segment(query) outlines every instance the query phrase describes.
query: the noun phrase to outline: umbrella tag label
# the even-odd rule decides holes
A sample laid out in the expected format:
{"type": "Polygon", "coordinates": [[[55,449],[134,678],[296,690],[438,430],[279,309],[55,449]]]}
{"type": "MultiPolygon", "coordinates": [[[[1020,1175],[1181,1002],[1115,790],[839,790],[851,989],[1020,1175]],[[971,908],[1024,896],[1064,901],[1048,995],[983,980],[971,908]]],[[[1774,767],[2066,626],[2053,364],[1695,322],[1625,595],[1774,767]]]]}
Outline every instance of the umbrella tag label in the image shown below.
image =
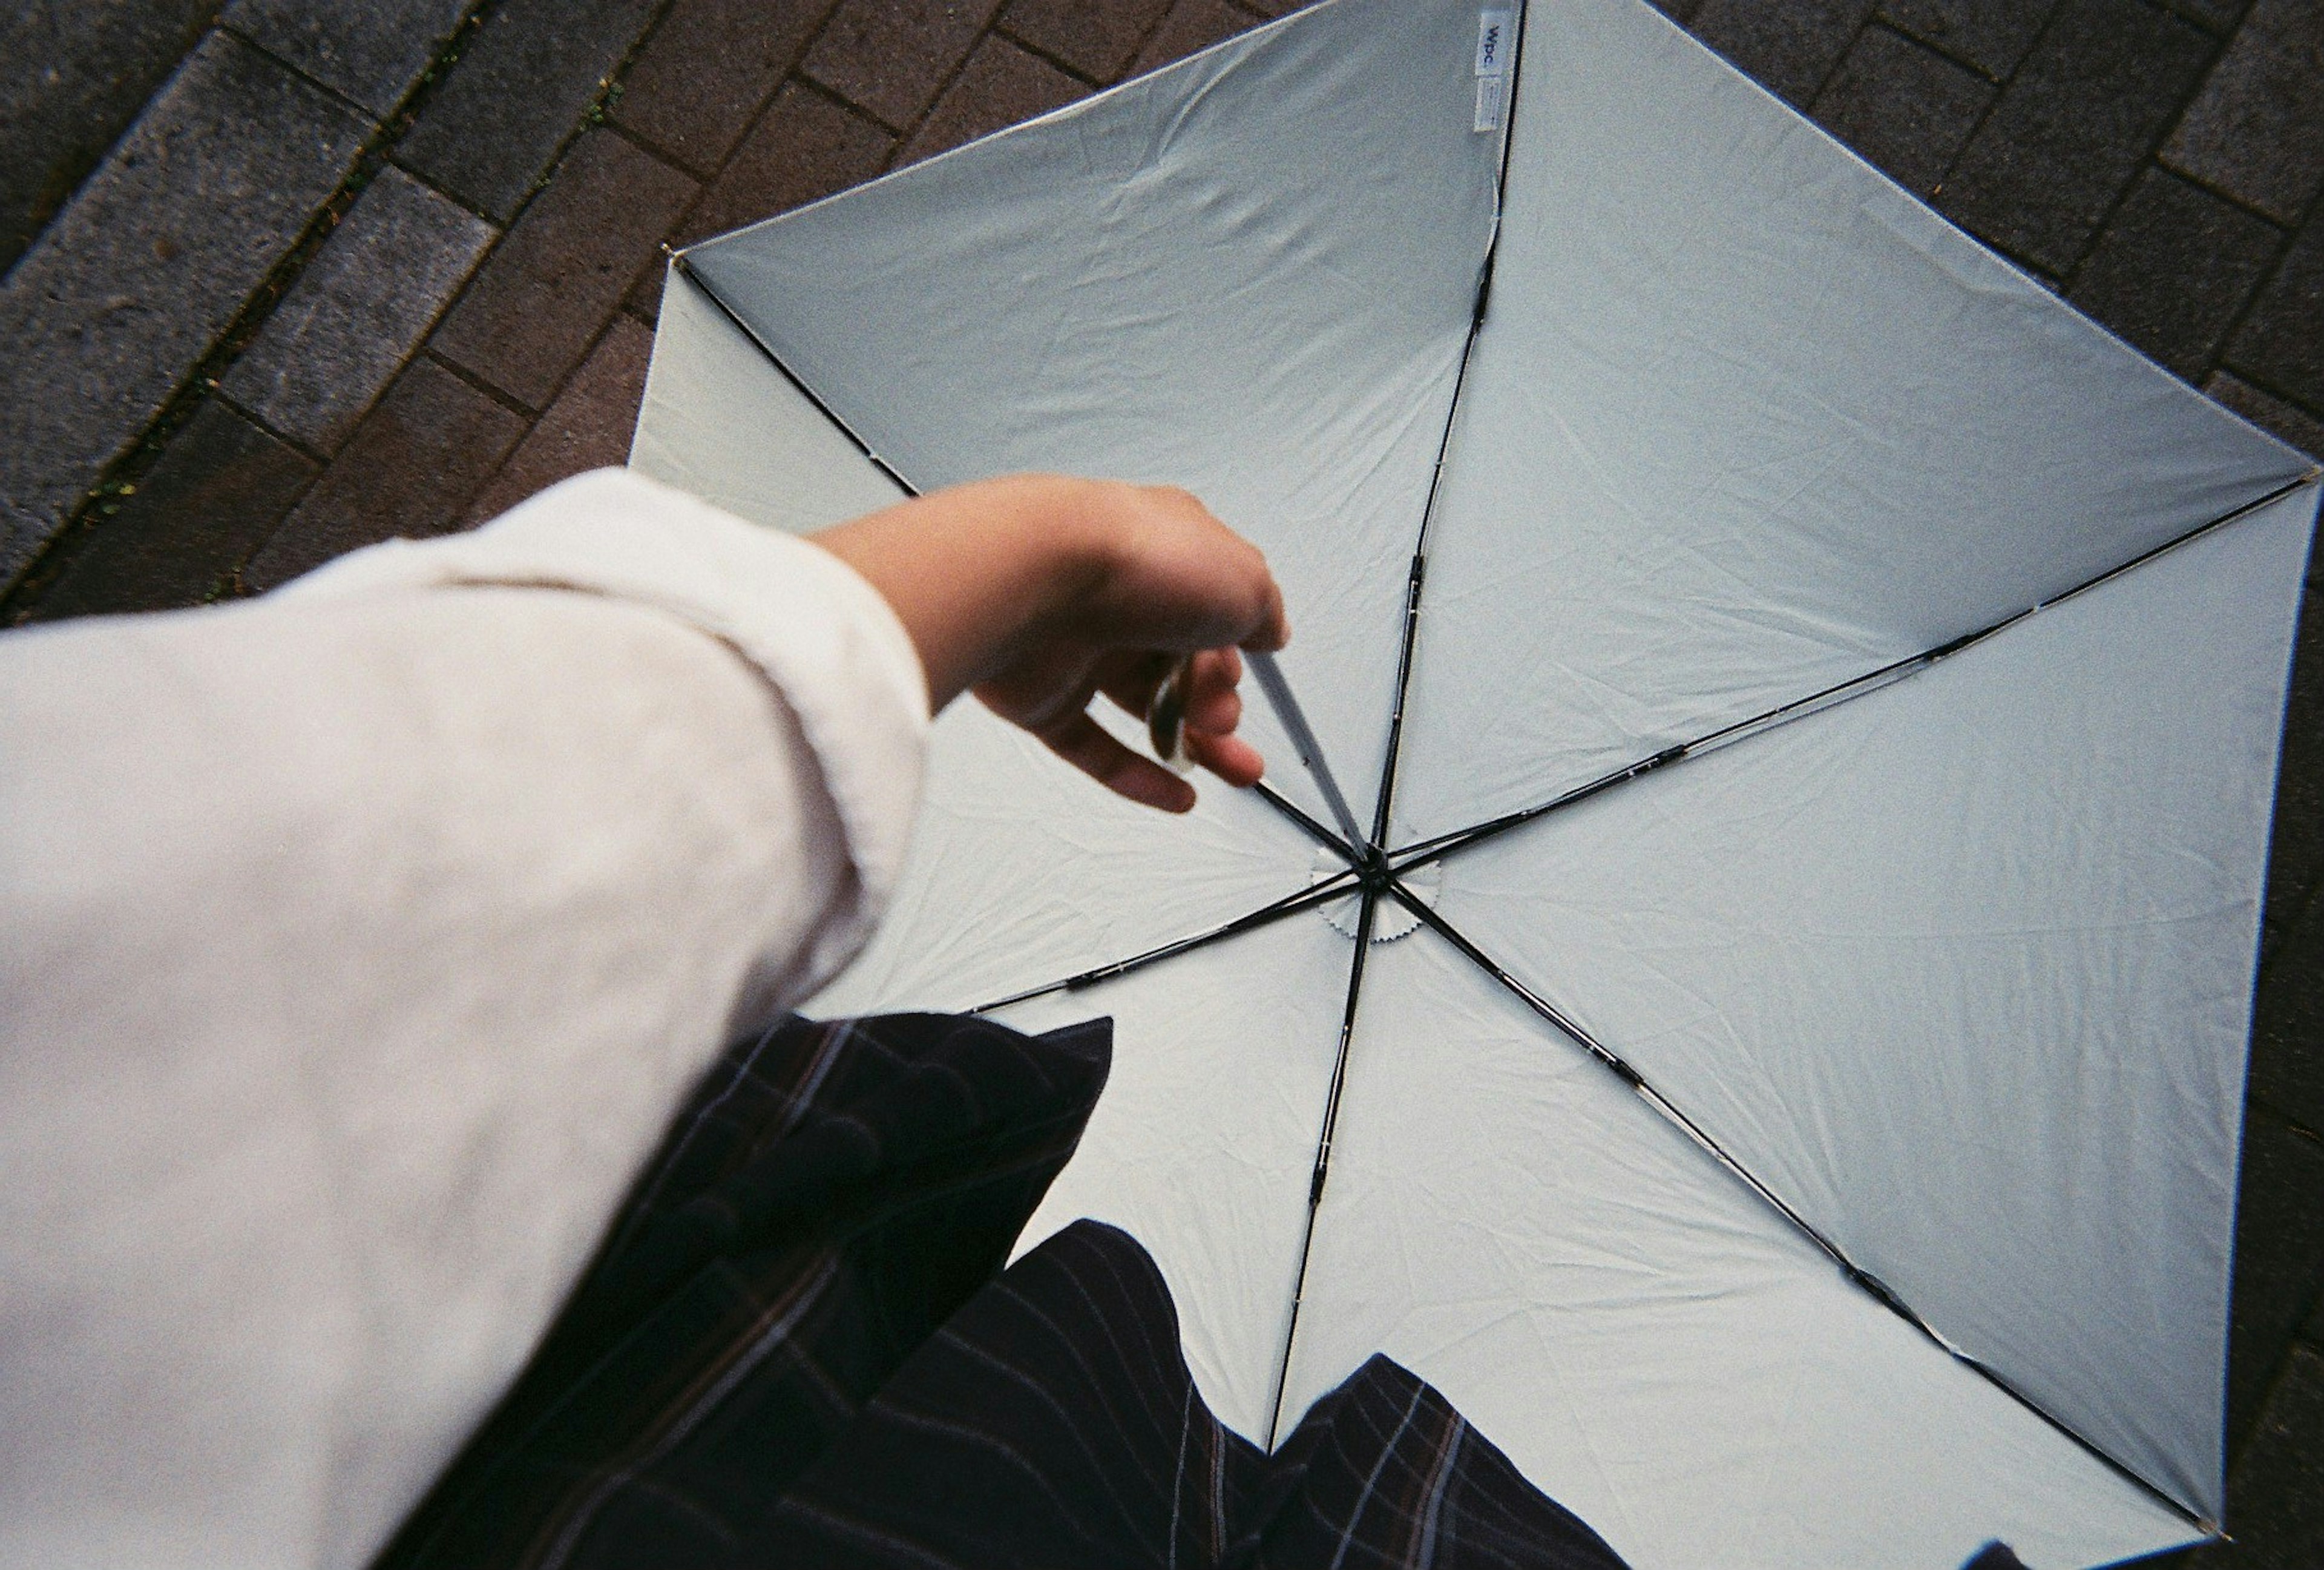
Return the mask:
{"type": "Polygon", "coordinates": [[[1504,79],[1499,78],[1480,78],[1476,83],[1476,97],[1473,133],[1481,134],[1496,131],[1499,128],[1503,105],[1504,79]]]}
{"type": "Polygon", "coordinates": [[[1514,23],[1514,12],[1507,9],[1487,9],[1480,12],[1474,69],[1476,89],[1473,131],[1480,134],[1499,129],[1505,100],[1506,74],[1514,23]]]}
{"type": "Polygon", "coordinates": [[[1514,12],[1505,9],[1488,9],[1480,12],[1474,72],[1479,78],[1497,78],[1505,75],[1508,48],[1514,23],[1514,12]]]}

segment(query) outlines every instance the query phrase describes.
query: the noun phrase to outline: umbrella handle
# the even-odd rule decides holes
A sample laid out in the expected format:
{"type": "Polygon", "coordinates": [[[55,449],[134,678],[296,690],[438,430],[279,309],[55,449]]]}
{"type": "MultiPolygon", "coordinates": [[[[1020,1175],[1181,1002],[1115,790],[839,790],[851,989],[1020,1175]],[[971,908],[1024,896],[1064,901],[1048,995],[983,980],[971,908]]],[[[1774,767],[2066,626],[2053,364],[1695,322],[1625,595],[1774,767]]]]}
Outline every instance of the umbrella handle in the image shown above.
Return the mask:
{"type": "Polygon", "coordinates": [[[1194,655],[1189,654],[1178,660],[1157,688],[1148,706],[1147,719],[1149,743],[1156,758],[1166,767],[1183,776],[1192,771],[1194,762],[1185,748],[1185,724],[1194,655]]]}

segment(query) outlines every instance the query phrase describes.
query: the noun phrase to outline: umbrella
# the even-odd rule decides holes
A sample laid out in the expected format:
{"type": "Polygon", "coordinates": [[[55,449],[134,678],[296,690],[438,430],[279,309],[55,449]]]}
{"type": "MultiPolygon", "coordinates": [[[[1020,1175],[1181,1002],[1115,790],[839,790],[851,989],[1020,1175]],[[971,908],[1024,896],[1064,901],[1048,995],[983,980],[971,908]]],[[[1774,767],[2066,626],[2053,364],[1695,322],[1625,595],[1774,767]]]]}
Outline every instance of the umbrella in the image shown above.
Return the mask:
{"type": "Polygon", "coordinates": [[[1171,821],[1111,799],[971,705],[939,722],[911,868],[881,937],[817,1009],[984,1008],[1031,1028],[1110,1012],[1118,1039],[1109,1092],[1020,1247],[1090,1215],[1134,1233],[1168,1278],[1200,1390],[1223,1422],[1265,1443],[1376,1350],[1433,1381],[1526,1473],[1637,1565],[1956,1565],[1997,1537],[2034,1565],[2101,1563],[2199,1538],[2219,1519],[2228,1248],[2270,789],[2316,476],[2305,460],[2190,392],[1958,232],[1635,0],[1537,0],[1526,12],[1434,0],[1331,0],[1158,73],[819,204],[692,248],[673,264],[632,463],[754,518],[808,528],[923,487],[1030,467],[1185,485],[1268,552],[1296,625],[1280,669],[1358,819],[1353,844],[1272,706],[1251,715],[1271,779],[1171,821]]]}

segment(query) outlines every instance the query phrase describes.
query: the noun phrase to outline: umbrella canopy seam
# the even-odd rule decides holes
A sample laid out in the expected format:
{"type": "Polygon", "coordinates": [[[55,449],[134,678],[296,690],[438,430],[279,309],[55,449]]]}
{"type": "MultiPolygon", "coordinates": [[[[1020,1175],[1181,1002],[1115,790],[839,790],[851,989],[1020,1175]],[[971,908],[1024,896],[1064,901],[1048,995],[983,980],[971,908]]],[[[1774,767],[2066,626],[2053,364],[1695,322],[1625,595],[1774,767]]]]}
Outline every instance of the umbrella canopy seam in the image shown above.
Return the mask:
{"type": "Polygon", "coordinates": [[[1399,873],[1451,855],[1658,769],[1708,753],[1877,690],[1932,666],[1991,638],[2038,613],[2086,594],[2149,561],[2178,549],[2319,482],[2324,468],[2311,466],[2308,471],[2053,596],[1926,651],[1912,654],[1654,753],[1540,803],[1388,852],[1393,870],[1399,873]]]}

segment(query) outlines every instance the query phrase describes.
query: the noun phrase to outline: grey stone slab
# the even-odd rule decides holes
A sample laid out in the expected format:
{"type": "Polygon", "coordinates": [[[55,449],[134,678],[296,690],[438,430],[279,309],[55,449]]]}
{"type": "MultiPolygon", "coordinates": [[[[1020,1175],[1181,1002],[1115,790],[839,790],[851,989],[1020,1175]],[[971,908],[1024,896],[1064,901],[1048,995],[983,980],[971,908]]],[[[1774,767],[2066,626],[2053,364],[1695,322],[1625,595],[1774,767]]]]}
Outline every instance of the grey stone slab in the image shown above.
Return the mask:
{"type": "Polygon", "coordinates": [[[2302,1322],[2324,1284],[2324,1144],[2263,1109],[2255,1108],[2247,1117],[2239,1189],[2232,1302],[2227,1428],[2231,1454],[2249,1431],[2302,1322]]]}
{"type": "Polygon", "coordinates": [[[373,126],[338,101],[229,34],[213,32],[0,287],[0,337],[10,348],[0,366],[0,579],[14,579],[116,457],[131,446],[230,324],[345,177],[373,126]]]}
{"type": "Polygon", "coordinates": [[[266,320],[257,338],[223,379],[223,391],[268,424],[325,454],[336,449],[428,333],[498,233],[488,223],[390,165],[359,197],[266,320]]]}
{"type": "Polygon", "coordinates": [[[2237,1462],[2230,1477],[2226,1526],[2236,1540],[2227,1550],[2211,1552],[2200,1561],[2206,1570],[2233,1565],[2233,1570],[2314,1570],[2324,1562],[2324,1355],[2302,1346],[2293,1350],[2267,1399],[2257,1430],[2237,1462]]]}
{"type": "Polygon", "coordinates": [[[2228,329],[2264,279],[2285,239],[2275,226],[2165,171],[2149,167],[2115,213],[2069,291],[2076,304],[2182,377],[2198,381],[2210,365],[2228,329]]]}
{"type": "Polygon", "coordinates": [[[503,0],[487,16],[397,150],[397,162],[503,224],[510,220],[604,89],[657,10],[655,0],[503,0]]]}
{"type": "Polygon", "coordinates": [[[2056,5],[2056,0],[1884,0],[1880,14],[1898,28],[1972,66],[1997,80],[2006,78],[2017,66],[2056,5]]]}
{"type": "Polygon", "coordinates": [[[2135,0],[2066,0],[1945,181],[1942,208],[1974,233],[2053,273],[2067,273],[2196,85],[2213,53],[2213,41],[2197,28],[2135,0]]]}
{"type": "Polygon", "coordinates": [[[1691,18],[1690,31],[1748,74],[1796,106],[1806,107],[1847,51],[1872,8],[1870,0],[1706,0],[1691,18]]]}
{"type": "Polygon", "coordinates": [[[214,9],[213,0],[20,0],[0,11],[0,272],[5,272],[131,123],[150,97],[202,36],[214,9]]]}
{"type": "Polygon", "coordinates": [[[1815,101],[1814,116],[1828,129],[1906,188],[1924,196],[1934,189],[1997,90],[1969,69],[1883,26],[1865,28],[1815,101]]]}
{"type": "Polygon", "coordinates": [[[383,119],[398,106],[468,10],[473,0],[232,0],[224,15],[224,23],[383,119]]]}
{"type": "Polygon", "coordinates": [[[217,596],[233,571],[277,525],[320,466],[215,398],[205,402],[117,506],[60,543],[69,553],[61,569],[40,588],[24,620],[47,621],[90,614],[163,610],[198,605],[217,596]]]}
{"type": "Polygon", "coordinates": [[[264,592],[349,550],[392,538],[420,538],[459,528],[462,510],[521,439],[529,422],[423,355],[410,365],[297,507],[242,570],[243,585],[253,592],[264,592]]]}
{"type": "Polygon", "coordinates": [[[2324,7],[2310,0],[2258,0],[2167,143],[2163,156],[2174,166],[2287,224],[2296,224],[2324,183],[2324,7]]]}
{"type": "Polygon", "coordinates": [[[2324,410],[2324,213],[2311,219],[2292,245],[2231,343],[2227,360],[2235,371],[2310,410],[2324,410]]]}

